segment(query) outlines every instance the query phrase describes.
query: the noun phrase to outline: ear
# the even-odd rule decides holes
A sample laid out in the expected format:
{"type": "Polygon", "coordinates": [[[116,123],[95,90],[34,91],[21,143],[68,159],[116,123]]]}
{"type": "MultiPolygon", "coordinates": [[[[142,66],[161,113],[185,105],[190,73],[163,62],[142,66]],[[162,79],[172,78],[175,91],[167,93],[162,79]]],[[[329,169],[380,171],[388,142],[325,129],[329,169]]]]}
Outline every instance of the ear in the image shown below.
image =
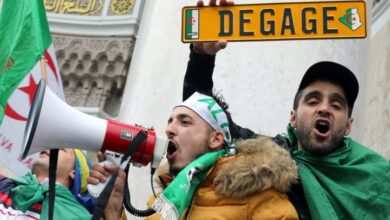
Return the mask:
{"type": "Polygon", "coordinates": [[[350,133],[352,128],[353,118],[348,118],[347,121],[346,128],[344,134],[346,136],[348,136],[350,133]]]}
{"type": "Polygon", "coordinates": [[[296,112],[295,110],[291,110],[290,115],[290,123],[291,127],[296,128],[296,112]]]}
{"type": "Polygon", "coordinates": [[[210,137],[211,136],[209,140],[209,148],[212,150],[216,150],[222,148],[223,145],[225,140],[224,139],[224,133],[219,131],[214,131],[210,133],[210,137]]]}
{"type": "Polygon", "coordinates": [[[72,170],[69,174],[69,178],[72,180],[74,180],[75,176],[75,170],[72,170]]]}

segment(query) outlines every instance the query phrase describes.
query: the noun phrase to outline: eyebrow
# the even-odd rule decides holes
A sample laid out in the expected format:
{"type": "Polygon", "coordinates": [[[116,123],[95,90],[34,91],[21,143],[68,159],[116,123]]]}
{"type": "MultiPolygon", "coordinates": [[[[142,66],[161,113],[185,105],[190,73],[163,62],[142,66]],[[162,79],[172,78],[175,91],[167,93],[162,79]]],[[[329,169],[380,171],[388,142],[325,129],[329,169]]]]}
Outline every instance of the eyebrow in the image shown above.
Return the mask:
{"type": "Polygon", "coordinates": [[[316,91],[312,91],[308,93],[305,95],[304,94],[303,100],[306,101],[311,98],[314,97],[322,97],[323,95],[320,91],[314,90],[316,91]]]}
{"type": "Polygon", "coordinates": [[[342,95],[338,93],[333,93],[331,96],[331,100],[336,100],[340,102],[344,105],[346,105],[347,102],[345,97],[342,95]]]}
{"type": "Polygon", "coordinates": [[[185,113],[180,113],[182,114],[179,114],[173,117],[171,116],[168,120],[168,124],[172,122],[174,117],[181,119],[187,118],[191,119],[193,118],[189,115],[185,113]]]}
{"type": "MultiPolygon", "coordinates": [[[[336,100],[340,102],[344,105],[346,105],[347,102],[345,96],[339,93],[332,93],[330,97],[331,100],[336,100]]],[[[304,94],[303,100],[306,101],[311,98],[314,97],[321,97],[324,95],[319,91],[315,90],[310,92],[305,95],[304,94]]]]}

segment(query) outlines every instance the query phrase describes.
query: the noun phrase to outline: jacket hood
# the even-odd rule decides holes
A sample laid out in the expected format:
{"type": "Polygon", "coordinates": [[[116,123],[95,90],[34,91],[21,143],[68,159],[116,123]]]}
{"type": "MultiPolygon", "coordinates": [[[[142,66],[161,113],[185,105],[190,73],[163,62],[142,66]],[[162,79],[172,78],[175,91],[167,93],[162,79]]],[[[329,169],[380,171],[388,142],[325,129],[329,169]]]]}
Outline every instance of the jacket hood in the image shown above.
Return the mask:
{"type": "Polygon", "coordinates": [[[268,137],[260,137],[256,139],[250,139],[237,142],[239,153],[236,160],[234,160],[224,165],[218,172],[214,181],[215,188],[217,193],[224,196],[236,198],[242,198],[269,189],[273,189],[283,193],[289,190],[291,184],[296,182],[298,178],[298,169],[295,163],[292,159],[288,151],[278,145],[268,137]]]}

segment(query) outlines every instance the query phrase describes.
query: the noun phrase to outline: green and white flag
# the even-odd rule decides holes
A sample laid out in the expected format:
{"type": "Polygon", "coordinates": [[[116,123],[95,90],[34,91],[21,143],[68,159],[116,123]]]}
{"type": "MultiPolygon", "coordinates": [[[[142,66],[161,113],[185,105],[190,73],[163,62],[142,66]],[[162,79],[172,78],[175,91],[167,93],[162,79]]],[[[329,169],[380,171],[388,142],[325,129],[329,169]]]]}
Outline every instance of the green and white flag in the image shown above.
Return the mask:
{"type": "Polygon", "coordinates": [[[186,24],[185,35],[186,39],[198,39],[199,37],[199,32],[198,34],[199,26],[199,10],[195,10],[191,9],[192,10],[186,10],[186,24]]]}
{"type": "Polygon", "coordinates": [[[6,170],[8,176],[21,176],[31,170],[32,162],[35,155],[30,156],[23,161],[19,159],[27,118],[39,81],[42,77],[41,63],[39,61],[42,55],[45,56],[48,85],[60,98],[64,99],[64,96],[61,78],[55,55],[55,51],[51,44],[51,38],[42,0],[0,0],[0,3],[4,4],[0,13],[0,58],[1,62],[0,77],[1,92],[0,95],[2,112],[0,117],[4,117],[0,126],[0,167],[6,170]],[[7,71],[3,73],[4,67],[7,71]]]}
{"type": "Polygon", "coordinates": [[[42,0],[3,0],[0,16],[0,46],[1,50],[0,55],[0,125],[4,116],[7,101],[13,92],[24,78],[29,73],[44,54],[45,49],[49,48],[51,41],[45,10],[42,0]]]}
{"type": "Polygon", "coordinates": [[[355,30],[359,28],[362,24],[360,20],[360,16],[359,16],[357,8],[352,8],[347,10],[345,15],[344,16],[339,18],[339,21],[346,25],[349,28],[354,31],[355,30]]]}

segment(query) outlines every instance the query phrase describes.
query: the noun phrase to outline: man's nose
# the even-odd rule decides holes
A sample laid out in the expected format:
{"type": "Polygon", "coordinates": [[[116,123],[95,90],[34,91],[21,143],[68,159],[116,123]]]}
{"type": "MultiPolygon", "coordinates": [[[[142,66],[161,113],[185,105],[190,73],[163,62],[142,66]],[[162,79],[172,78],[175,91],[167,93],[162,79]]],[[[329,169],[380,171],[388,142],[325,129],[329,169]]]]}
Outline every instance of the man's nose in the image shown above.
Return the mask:
{"type": "Polygon", "coordinates": [[[323,101],[319,106],[318,113],[321,115],[329,115],[330,113],[330,103],[326,101],[323,101]]]}
{"type": "Polygon", "coordinates": [[[169,123],[166,128],[165,131],[166,134],[168,138],[174,137],[173,136],[177,133],[174,131],[176,131],[175,127],[173,123],[169,123]]]}

